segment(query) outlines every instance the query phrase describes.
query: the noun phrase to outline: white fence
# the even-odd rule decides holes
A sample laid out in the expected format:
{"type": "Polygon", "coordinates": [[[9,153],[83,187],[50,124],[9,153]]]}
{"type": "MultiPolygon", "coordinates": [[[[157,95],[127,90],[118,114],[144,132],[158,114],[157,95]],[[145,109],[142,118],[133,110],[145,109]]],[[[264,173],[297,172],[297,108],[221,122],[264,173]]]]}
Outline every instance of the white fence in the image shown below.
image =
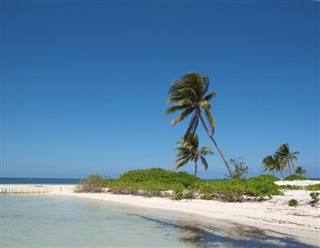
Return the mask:
{"type": "Polygon", "coordinates": [[[0,194],[44,194],[54,192],[74,192],[76,185],[19,185],[1,184],[0,187],[0,194]]]}

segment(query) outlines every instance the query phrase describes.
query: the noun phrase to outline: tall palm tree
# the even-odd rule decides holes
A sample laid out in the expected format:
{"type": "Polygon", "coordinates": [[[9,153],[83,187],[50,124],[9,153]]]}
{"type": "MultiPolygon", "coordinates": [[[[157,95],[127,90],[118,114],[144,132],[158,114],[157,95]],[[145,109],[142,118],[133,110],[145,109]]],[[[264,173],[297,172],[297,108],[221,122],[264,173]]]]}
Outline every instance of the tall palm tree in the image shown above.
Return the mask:
{"type": "Polygon", "coordinates": [[[200,120],[209,137],[216,147],[220,154],[229,172],[231,178],[233,178],[233,173],[227,161],[222,152],[218,146],[213,136],[215,127],[214,119],[211,112],[211,106],[209,102],[212,98],[216,96],[216,92],[207,93],[210,83],[209,78],[198,73],[194,72],[192,73],[187,73],[179,80],[174,81],[169,89],[169,97],[167,101],[169,104],[173,104],[175,105],[168,108],[167,107],[166,114],[172,113],[178,111],[182,111],[176,118],[171,121],[171,125],[175,125],[183,120],[188,116],[191,115],[191,118],[185,136],[189,134],[195,134],[200,120]],[[209,124],[210,132],[206,124],[202,115],[203,112],[209,124]]]}
{"type": "Polygon", "coordinates": [[[294,162],[292,161],[297,160],[297,159],[296,155],[300,153],[298,151],[294,152],[291,152],[288,144],[283,144],[278,148],[277,152],[284,163],[288,165],[289,173],[291,176],[291,167],[294,169],[294,162]],[[289,165],[291,164],[291,166],[289,165]]]}
{"type": "Polygon", "coordinates": [[[197,165],[199,158],[205,169],[206,171],[208,168],[208,164],[204,156],[209,155],[213,155],[213,152],[212,152],[210,147],[205,146],[200,148],[201,149],[198,148],[199,144],[198,136],[195,134],[189,134],[184,137],[181,137],[179,141],[177,143],[180,147],[176,148],[178,151],[176,155],[179,158],[174,162],[177,164],[174,168],[174,170],[176,170],[181,167],[188,163],[189,161],[193,161],[195,165],[195,169],[194,174],[196,177],[197,173],[197,165]]]}
{"type": "Polygon", "coordinates": [[[274,156],[270,155],[264,158],[262,162],[264,165],[263,167],[265,168],[264,171],[269,170],[267,171],[272,171],[274,176],[274,171],[278,172],[279,171],[281,175],[282,179],[283,177],[282,170],[286,170],[285,169],[286,164],[282,161],[280,155],[276,153],[273,155],[274,156]]]}
{"type": "Polygon", "coordinates": [[[301,177],[302,174],[306,174],[306,170],[304,168],[303,170],[301,166],[300,166],[296,168],[295,173],[300,175],[301,177]]]}

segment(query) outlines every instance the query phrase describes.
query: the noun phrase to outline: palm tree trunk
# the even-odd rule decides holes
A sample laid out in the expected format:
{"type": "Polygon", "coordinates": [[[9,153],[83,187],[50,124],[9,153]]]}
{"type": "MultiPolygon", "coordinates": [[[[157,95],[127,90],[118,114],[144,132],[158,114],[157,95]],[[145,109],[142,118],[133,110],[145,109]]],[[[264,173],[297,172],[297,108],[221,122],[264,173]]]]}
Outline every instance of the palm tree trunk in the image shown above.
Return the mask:
{"type": "Polygon", "coordinates": [[[195,161],[195,170],[194,174],[196,177],[197,173],[197,161],[195,161]]]}
{"type": "Polygon", "coordinates": [[[229,172],[231,178],[235,178],[234,177],[233,173],[227,161],[222,152],[218,146],[212,135],[210,133],[200,113],[199,116],[203,126],[205,129],[207,133],[207,134],[216,147],[226,166],[229,172]]]}
{"type": "Polygon", "coordinates": [[[288,160],[289,174],[291,177],[291,170],[290,165],[290,161],[288,160]]]}
{"type": "Polygon", "coordinates": [[[282,178],[283,178],[283,175],[281,169],[279,170],[282,178]]]}

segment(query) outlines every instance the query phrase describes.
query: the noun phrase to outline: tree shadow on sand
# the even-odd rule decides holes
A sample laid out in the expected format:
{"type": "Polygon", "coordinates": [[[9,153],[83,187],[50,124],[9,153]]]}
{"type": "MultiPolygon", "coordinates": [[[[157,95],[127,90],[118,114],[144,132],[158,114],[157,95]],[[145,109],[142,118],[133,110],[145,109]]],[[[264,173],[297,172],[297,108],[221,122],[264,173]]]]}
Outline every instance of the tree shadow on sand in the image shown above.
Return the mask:
{"type": "Polygon", "coordinates": [[[161,219],[143,216],[140,216],[143,220],[155,223],[161,228],[172,229],[171,233],[177,232],[178,239],[183,243],[196,247],[260,247],[264,248],[279,247],[303,247],[308,248],[315,247],[300,242],[289,236],[277,232],[265,231],[261,229],[243,225],[235,224],[234,223],[226,229],[223,227],[221,228],[217,225],[202,225],[197,222],[192,222],[161,219]]]}

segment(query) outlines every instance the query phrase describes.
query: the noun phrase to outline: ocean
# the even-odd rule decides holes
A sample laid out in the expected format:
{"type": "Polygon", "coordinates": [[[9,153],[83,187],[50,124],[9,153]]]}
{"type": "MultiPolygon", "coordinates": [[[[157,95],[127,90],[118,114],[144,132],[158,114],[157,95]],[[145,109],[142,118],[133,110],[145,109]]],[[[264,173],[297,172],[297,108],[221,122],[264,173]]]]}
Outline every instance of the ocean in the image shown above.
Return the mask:
{"type": "Polygon", "coordinates": [[[79,183],[81,179],[73,178],[16,178],[4,177],[0,177],[0,184],[53,184],[51,185],[58,184],[77,184],[79,183]]]}

